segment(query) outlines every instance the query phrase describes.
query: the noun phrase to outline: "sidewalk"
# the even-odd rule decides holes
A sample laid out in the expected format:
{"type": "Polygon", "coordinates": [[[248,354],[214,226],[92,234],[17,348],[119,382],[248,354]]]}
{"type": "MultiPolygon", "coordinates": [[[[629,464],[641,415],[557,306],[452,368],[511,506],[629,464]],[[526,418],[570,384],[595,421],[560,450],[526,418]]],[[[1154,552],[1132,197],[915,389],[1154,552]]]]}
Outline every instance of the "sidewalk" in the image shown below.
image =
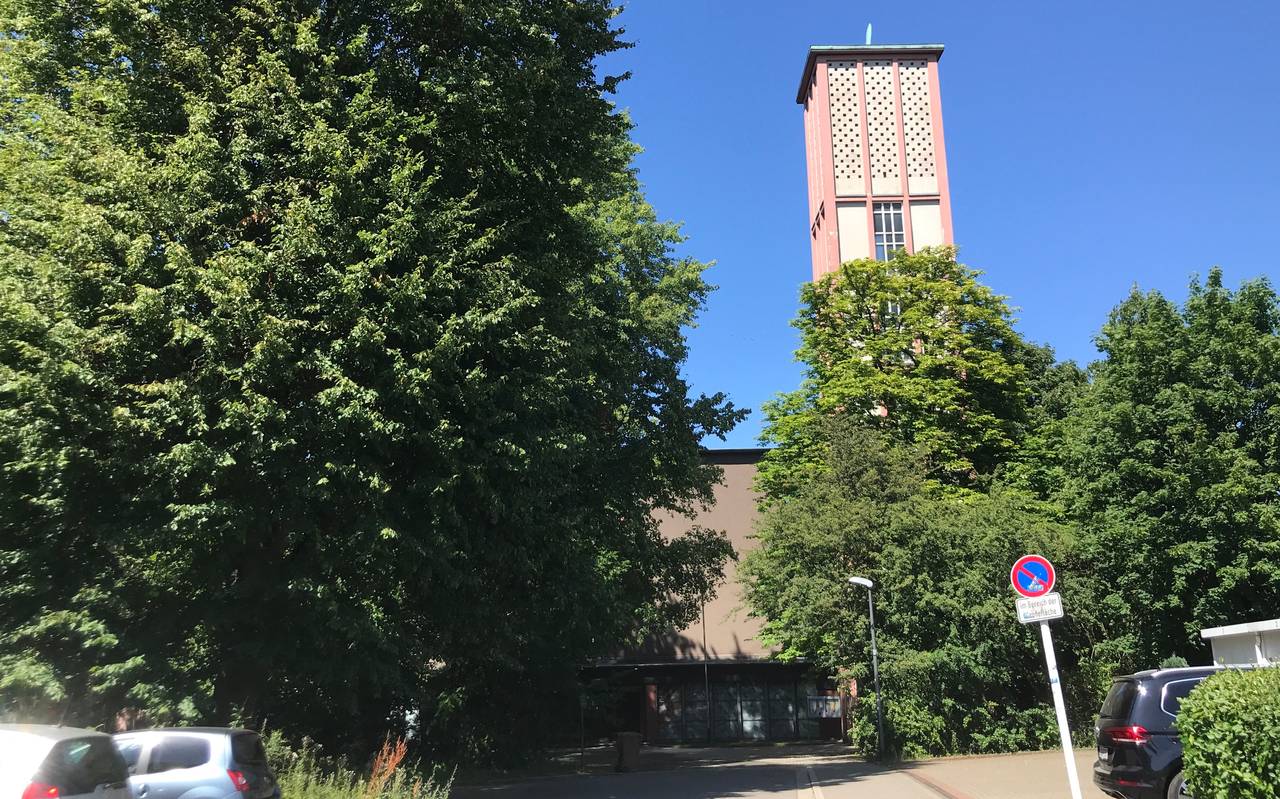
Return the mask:
{"type": "MultiPolygon", "coordinates": [[[[948,799],[1071,799],[1062,752],[1052,751],[989,756],[945,758],[911,763],[906,770],[907,775],[927,785],[948,799]]],[[[1105,799],[1105,795],[1092,784],[1092,767],[1097,753],[1090,749],[1082,749],[1075,752],[1083,799],[1105,799]]]]}

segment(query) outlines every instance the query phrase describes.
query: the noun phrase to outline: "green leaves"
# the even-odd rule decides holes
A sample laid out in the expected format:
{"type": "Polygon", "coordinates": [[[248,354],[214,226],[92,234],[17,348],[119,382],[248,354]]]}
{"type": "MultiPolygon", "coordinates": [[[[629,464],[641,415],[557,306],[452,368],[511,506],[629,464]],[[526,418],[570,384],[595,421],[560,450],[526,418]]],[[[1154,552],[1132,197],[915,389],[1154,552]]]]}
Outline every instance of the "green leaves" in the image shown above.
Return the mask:
{"type": "Polygon", "coordinates": [[[1170,652],[1204,651],[1198,630],[1249,619],[1280,597],[1280,526],[1276,526],[1280,470],[1276,445],[1280,438],[1280,304],[1266,281],[1247,282],[1236,293],[1223,288],[1220,271],[1214,270],[1204,285],[1195,284],[1182,310],[1159,294],[1132,293],[1112,314],[1098,340],[1106,359],[1093,367],[1094,381],[1065,422],[1062,444],[1054,459],[1063,465],[1062,501],[1085,524],[1090,555],[1100,574],[1113,584],[1123,615],[1112,623],[1121,629],[1131,626],[1137,641],[1133,667],[1148,666],[1170,652]]]}
{"type": "Polygon", "coordinates": [[[1277,748],[1280,737],[1280,669],[1271,668],[1252,671],[1227,671],[1213,676],[1194,689],[1182,703],[1177,724],[1183,747],[1188,788],[1195,796],[1210,799],[1273,799],[1280,795],[1280,752],[1277,748]]]}
{"type": "MultiPolygon", "coordinates": [[[[829,459],[822,472],[793,494],[772,497],[759,531],[760,546],[746,555],[741,569],[749,608],[764,620],[764,636],[788,658],[807,658],[824,669],[857,678],[863,698],[851,735],[864,752],[875,750],[874,703],[871,698],[871,661],[865,591],[846,582],[854,574],[874,579],[879,649],[891,752],[909,756],[1035,748],[1051,743],[1054,736],[1036,635],[1016,623],[1008,577],[1010,564],[1025,552],[1041,552],[1061,565],[1071,618],[1057,630],[1074,691],[1089,694],[1088,677],[1076,670],[1074,652],[1099,631],[1089,608],[1090,585],[1074,576],[1079,565],[1074,530],[1056,519],[1052,508],[1021,492],[1000,488],[985,494],[966,489],[944,488],[929,481],[923,452],[889,444],[883,434],[848,422],[828,428],[829,459]]],[[[1076,708],[1083,718],[1093,709],[1076,708]]]]}
{"type": "Polygon", "coordinates": [[[802,332],[802,345],[796,356],[806,365],[807,379],[800,390],[769,403],[764,439],[778,446],[761,467],[761,484],[768,494],[783,490],[815,463],[799,452],[821,447],[819,431],[825,418],[844,417],[885,432],[894,441],[922,448],[929,458],[936,479],[968,486],[1006,460],[1024,435],[1030,396],[1027,346],[1013,329],[1004,299],[976,281],[978,273],[956,262],[954,250],[943,248],[912,255],[900,254],[890,262],[867,260],[844,263],[839,271],[803,288],[803,309],[795,324],[802,332]]]}
{"type": "Polygon", "coordinates": [[[0,139],[0,469],[0,577],[29,589],[0,605],[0,627],[21,631],[71,609],[115,638],[66,648],[46,637],[0,642],[0,656],[26,658],[50,702],[67,694],[88,724],[133,705],[161,719],[258,717],[340,745],[372,742],[413,711],[431,745],[490,759],[537,739],[520,726],[537,723],[555,698],[528,686],[570,681],[579,664],[690,616],[691,599],[719,575],[730,549],[709,530],[668,542],[657,533],[653,509],[686,510],[708,496],[716,472],[701,462],[699,439],[721,435],[743,416],[719,395],[692,398],[680,374],[689,326],[709,293],[701,264],[675,257],[678,228],[659,221],[638,190],[626,119],[613,111],[593,60],[621,45],[608,2],[303,4],[178,2],[81,4],[15,0],[0,7],[7,30],[0,139]]]}

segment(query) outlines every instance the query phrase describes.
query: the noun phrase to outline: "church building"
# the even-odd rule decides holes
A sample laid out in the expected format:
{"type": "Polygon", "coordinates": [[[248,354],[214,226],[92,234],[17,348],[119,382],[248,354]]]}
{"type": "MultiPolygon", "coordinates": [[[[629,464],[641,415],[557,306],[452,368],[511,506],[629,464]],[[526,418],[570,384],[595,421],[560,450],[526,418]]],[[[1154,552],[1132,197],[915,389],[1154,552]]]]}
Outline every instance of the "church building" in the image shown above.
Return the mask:
{"type": "MultiPolygon", "coordinates": [[[[837,269],[843,261],[871,257],[887,260],[894,251],[953,244],[938,69],[942,44],[815,46],[808,51],[795,101],[803,107],[813,280],[837,269]]],[[[760,622],[748,616],[731,562],[725,582],[692,627],[655,637],[639,649],[583,670],[584,683],[609,688],[611,724],[642,733],[650,744],[834,738],[841,735],[841,703],[835,683],[803,662],[782,662],[759,640],[760,622]]],[[[739,555],[753,546],[758,501],[752,484],[764,450],[758,449],[707,450],[706,458],[724,471],[713,503],[692,520],[682,517],[660,518],[663,533],[676,537],[694,524],[725,531],[739,555]]]]}

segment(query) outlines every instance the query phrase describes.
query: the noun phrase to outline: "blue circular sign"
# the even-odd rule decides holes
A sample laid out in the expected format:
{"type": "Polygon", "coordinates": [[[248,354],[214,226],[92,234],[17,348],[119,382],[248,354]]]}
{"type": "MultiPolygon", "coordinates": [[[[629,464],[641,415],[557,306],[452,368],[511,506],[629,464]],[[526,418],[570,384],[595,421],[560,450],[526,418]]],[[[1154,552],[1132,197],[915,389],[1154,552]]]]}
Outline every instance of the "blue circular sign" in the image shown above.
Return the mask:
{"type": "Polygon", "coordinates": [[[1056,581],[1056,575],[1053,565],[1046,559],[1037,555],[1026,555],[1019,559],[1012,568],[1010,577],[1012,586],[1020,595],[1030,598],[1034,598],[1043,596],[1051,591],[1056,581]]]}

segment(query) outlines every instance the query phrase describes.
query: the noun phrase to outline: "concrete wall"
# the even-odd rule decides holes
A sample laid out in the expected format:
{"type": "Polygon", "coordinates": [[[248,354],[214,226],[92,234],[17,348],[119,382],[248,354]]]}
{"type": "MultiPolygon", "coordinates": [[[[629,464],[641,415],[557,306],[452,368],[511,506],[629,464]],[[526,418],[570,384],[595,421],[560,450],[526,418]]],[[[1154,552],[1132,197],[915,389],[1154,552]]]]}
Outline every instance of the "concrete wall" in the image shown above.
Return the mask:
{"type": "Polygon", "coordinates": [[[1280,664],[1280,631],[1272,631],[1261,634],[1261,642],[1264,658],[1271,664],[1280,664]]]}
{"type": "Polygon", "coordinates": [[[1232,665],[1255,663],[1254,635],[1250,634],[1243,636],[1233,636],[1215,639],[1211,641],[1214,662],[1219,664],[1232,665]]]}
{"type": "Polygon", "coordinates": [[[1280,628],[1269,630],[1253,630],[1215,635],[1210,639],[1215,663],[1229,665],[1253,664],[1258,665],[1280,665],[1280,628]]]}

